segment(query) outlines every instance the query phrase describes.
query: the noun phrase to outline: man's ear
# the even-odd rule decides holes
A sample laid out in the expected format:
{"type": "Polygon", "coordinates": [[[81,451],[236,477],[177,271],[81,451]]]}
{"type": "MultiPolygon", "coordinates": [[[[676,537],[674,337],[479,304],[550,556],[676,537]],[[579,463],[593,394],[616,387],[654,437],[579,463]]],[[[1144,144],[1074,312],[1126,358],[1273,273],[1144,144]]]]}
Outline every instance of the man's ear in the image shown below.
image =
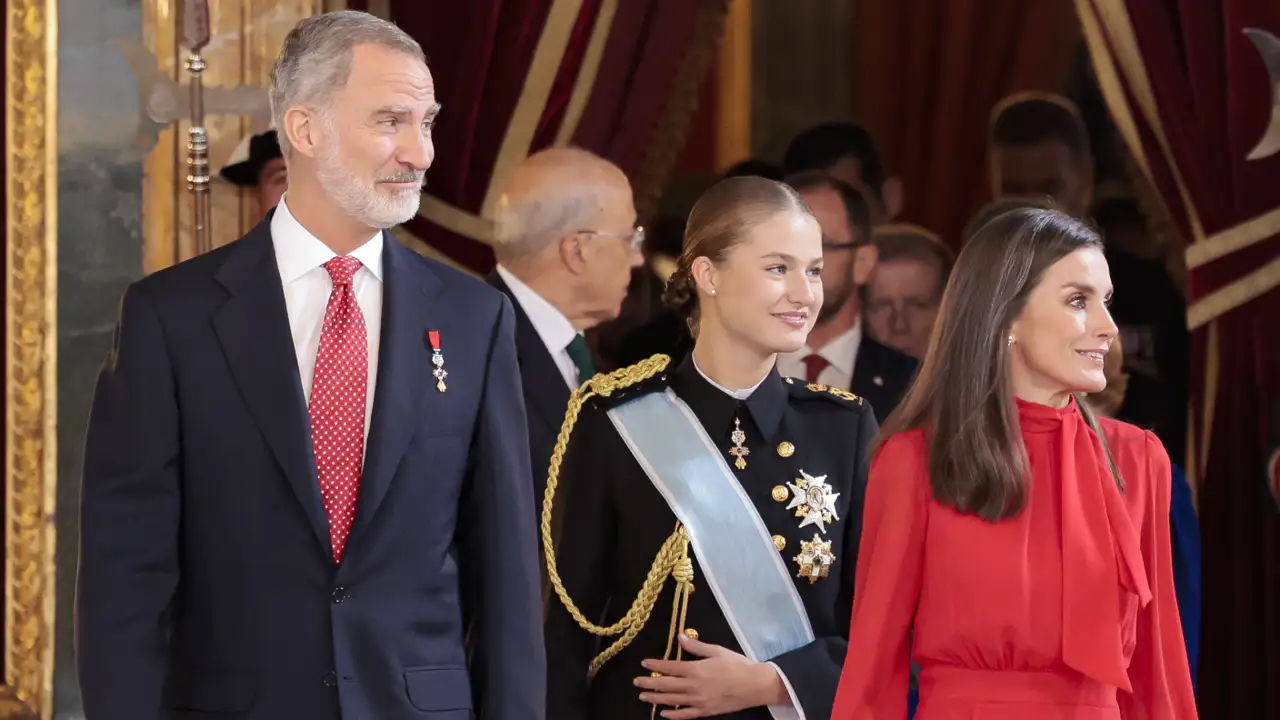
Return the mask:
{"type": "Polygon", "coordinates": [[[885,210],[885,222],[891,221],[902,212],[904,201],[904,189],[902,181],[896,177],[890,177],[885,180],[881,194],[885,210]]]}
{"type": "Polygon", "coordinates": [[[559,257],[566,268],[575,275],[586,274],[589,264],[583,234],[570,234],[562,237],[556,241],[559,257]]]}
{"type": "Polygon", "coordinates": [[[318,138],[316,136],[319,129],[315,115],[311,110],[301,105],[295,105],[287,110],[283,118],[283,131],[288,140],[292,151],[309,158],[314,157],[318,138]]]}
{"type": "Polygon", "coordinates": [[[873,241],[856,247],[853,265],[853,278],[855,285],[862,286],[868,283],[878,261],[879,251],[878,247],[873,241]]]}

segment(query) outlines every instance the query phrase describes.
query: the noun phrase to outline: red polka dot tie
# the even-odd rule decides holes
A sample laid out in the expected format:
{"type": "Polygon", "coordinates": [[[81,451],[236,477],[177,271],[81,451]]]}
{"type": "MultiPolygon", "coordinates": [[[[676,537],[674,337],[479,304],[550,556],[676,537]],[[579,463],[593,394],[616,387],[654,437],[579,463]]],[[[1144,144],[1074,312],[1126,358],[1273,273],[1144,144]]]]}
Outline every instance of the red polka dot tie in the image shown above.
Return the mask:
{"type": "Polygon", "coordinates": [[[367,384],[368,351],[365,320],[354,295],[352,279],[361,264],[356,258],[334,257],[324,265],[334,284],[327,306],[316,361],[309,407],[312,441],[322,499],[328,517],[335,563],[341,562],[347,537],[355,516],[363,458],[367,384]]]}

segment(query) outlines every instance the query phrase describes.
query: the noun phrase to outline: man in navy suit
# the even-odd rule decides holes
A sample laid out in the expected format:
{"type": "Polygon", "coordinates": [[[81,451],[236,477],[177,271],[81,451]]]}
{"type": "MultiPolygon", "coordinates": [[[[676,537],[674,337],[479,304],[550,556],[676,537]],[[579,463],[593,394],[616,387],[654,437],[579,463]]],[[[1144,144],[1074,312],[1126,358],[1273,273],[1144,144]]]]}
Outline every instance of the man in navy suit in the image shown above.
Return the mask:
{"type": "Polygon", "coordinates": [[[87,720],[215,719],[403,720],[540,720],[544,715],[545,675],[531,481],[510,303],[493,288],[408,251],[383,231],[416,213],[423,176],[435,155],[430,132],[439,108],[421,48],[395,26],[362,13],[342,12],[312,17],[290,32],[272,75],[272,109],[288,171],[288,192],[275,211],[240,241],[137,282],[125,294],[115,347],[100,377],[87,441],[77,606],[77,657],[87,720]]]}
{"type": "Polygon", "coordinates": [[[786,182],[800,194],[817,219],[823,233],[823,267],[824,302],[804,349],[778,356],[778,368],[781,373],[814,383],[846,389],[866,399],[871,405],[878,422],[883,422],[896,407],[913,379],[917,364],[914,359],[867,336],[862,319],[862,292],[878,260],[878,250],[872,239],[872,211],[863,193],[847,183],[820,170],[810,170],[789,176],[786,182]]]}

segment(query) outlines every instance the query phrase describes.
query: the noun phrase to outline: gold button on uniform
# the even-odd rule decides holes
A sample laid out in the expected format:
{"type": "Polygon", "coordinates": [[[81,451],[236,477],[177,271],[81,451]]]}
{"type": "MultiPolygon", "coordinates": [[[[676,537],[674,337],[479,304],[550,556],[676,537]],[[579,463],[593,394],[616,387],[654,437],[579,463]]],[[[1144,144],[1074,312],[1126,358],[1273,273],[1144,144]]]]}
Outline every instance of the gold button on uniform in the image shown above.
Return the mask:
{"type": "Polygon", "coordinates": [[[697,641],[699,638],[699,632],[692,628],[688,628],[683,632],[689,639],[697,641]]]}
{"type": "Polygon", "coordinates": [[[787,487],[783,485],[779,485],[774,487],[771,494],[773,499],[777,502],[785,502],[789,496],[789,491],[787,487]]]}
{"type": "Polygon", "coordinates": [[[786,458],[791,457],[794,453],[795,447],[792,443],[784,441],[778,445],[777,450],[779,456],[786,458]]]}
{"type": "Polygon", "coordinates": [[[774,535],[772,539],[776,549],[779,551],[783,551],[786,546],[786,538],[780,535],[774,535]]]}

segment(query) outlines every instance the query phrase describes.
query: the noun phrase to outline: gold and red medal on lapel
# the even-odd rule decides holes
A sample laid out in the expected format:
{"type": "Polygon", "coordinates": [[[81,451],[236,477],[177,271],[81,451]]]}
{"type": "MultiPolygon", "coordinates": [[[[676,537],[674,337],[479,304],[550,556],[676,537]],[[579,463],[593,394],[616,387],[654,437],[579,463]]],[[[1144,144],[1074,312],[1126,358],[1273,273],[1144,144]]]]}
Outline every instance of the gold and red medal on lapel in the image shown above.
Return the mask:
{"type": "Polygon", "coordinates": [[[432,350],[432,365],[434,366],[433,375],[437,379],[436,387],[439,392],[445,392],[447,388],[445,383],[445,379],[448,375],[447,371],[443,368],[444,360],[441,349],[440,335],[438,330],[429,330],[428,337],[432,350]]]}

